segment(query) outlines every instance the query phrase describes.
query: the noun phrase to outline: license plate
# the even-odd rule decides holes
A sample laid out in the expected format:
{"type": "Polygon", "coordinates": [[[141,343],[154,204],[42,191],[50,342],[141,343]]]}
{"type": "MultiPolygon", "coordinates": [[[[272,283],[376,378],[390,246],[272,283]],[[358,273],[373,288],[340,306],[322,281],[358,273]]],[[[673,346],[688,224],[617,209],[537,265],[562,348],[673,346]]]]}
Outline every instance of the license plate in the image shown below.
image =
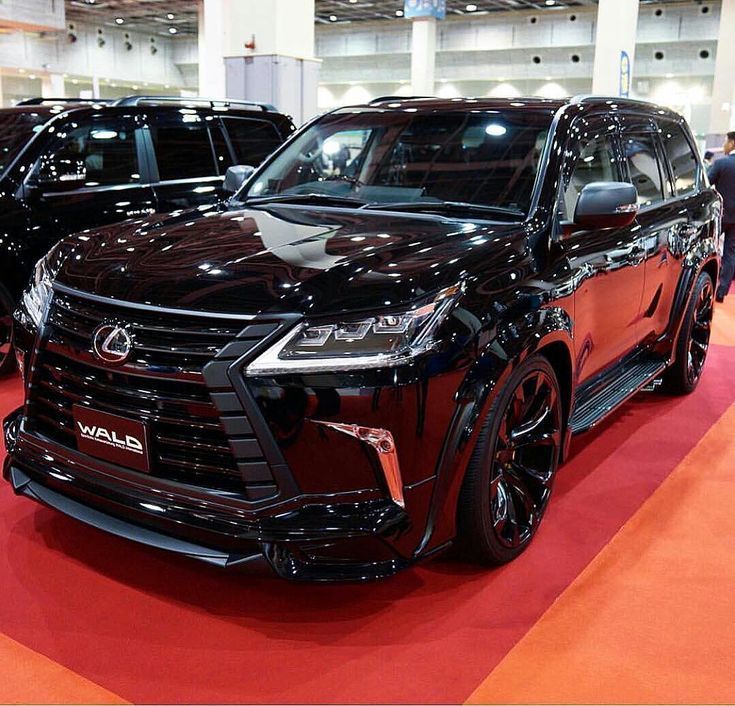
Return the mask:
{"type": "Polygon", "coordinates": [[[80,452],[125,467],[144,472],[150,472],[148,427],[144,423],[75,404],[72,408],[77,445],[80,452]]]}

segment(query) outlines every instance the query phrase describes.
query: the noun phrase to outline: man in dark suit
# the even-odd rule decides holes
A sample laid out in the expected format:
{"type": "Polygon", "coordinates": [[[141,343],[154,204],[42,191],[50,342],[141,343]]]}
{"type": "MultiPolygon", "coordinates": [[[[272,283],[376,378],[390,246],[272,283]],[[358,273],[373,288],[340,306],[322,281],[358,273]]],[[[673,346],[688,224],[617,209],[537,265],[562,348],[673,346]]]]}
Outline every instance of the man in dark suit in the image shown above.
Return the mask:
{"type": "Polygon", "coordinates": [[[714,162],[708,172],[709,179],[723,198],[724,203],[723,222],[723,230],[725,235],[723,256],[720,277],[715,299],[721,303],[729,291],[735,272],[735,131],[727,133],[727,138],[723,147],[724,156],[714,162]]]}

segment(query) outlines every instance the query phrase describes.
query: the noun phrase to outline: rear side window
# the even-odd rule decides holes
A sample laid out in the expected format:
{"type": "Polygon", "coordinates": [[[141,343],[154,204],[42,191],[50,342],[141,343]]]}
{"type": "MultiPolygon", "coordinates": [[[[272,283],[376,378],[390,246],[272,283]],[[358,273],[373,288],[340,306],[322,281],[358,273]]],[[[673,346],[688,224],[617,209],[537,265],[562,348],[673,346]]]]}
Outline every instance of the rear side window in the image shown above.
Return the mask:
{"type": "Polygon", "coordinates": [[[210,177],[218,175],[213,148],[206,122],[196,111],[183,109],[174,115],[155,116],[150,125],[150,129],[158,165],[159,177],[161,181],[210,177]]]}
{"type": "Polygon", "coordinates": [[[282,139],[273,124],[267,121],[245,118],[223,117],[222,121],[229,135],[235,154],[237,163],[243,165],[257,166],[282,143],[282,139]]]}
{"type": "Polygon", "coordinates": [[[663,200],[662,177],[663,171],[659,162],[656,147],[655,136],[650,133],[623,133],[623,150],[628,165],[631,181],[638,191],[638,202],[640,206],[648,206],[663,200]]]}
{"type": "Polygon", "coordinates": [[[683,130],[679,125],[672,123],[665,123],[661,125],[662,130],[661,135],[666,153],[672,170],[676,192],[678,196],[684,195],[695,192],[698,188],[700,167],[699,162],[683,130]]]}

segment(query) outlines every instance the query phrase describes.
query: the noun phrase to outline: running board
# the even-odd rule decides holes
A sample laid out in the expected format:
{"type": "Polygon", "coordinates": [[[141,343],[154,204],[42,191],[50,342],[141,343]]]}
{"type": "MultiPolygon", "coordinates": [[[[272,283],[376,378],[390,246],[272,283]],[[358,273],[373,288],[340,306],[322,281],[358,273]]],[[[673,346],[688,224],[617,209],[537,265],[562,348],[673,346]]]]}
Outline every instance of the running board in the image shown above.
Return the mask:
{"type": "Polygon", "coordinates": [[[627,400],[663,373],[667,366],[667,361],[660,358],[646,357],[636,359],[623,364],[612,373],[591,385],[591,389],[585,390],[578,394],[574,412],[569,424],[572,433],[576,434],[589,430],[627,400]]]}

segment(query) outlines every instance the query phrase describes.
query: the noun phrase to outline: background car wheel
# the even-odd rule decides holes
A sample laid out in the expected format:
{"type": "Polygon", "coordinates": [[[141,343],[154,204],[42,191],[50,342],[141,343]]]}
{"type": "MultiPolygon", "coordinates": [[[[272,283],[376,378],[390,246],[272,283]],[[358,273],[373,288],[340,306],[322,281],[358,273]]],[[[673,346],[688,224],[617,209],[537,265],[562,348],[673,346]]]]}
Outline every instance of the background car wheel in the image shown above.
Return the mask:
{"type": "Polygon", "coordinates": [[[13,305],[9,296],[0,288],[0,376],[6,375],[14,371],[16,365],[14,352],[11,342],[12,320],[13,305]]]}
{"type": "Polygon", "coordinates": [[[489,564],[501,564],[512,560],[526,548],[537,531],[550,497],[554,478],[559,462],[562,439],[562,410],[560,389],[553,368],[544,357],[537,355],[529,358],[515,370],[494,401],[482,430],[466,473],[458,504],[458,547],[465,558],[489,564]]]}
{"type": "Polygon", "coordinates": [[[666,390],[675,394],[688,394],[696,388],[701,376],[709,346],[714,298],[714,285],[709,274],[702,271],[697,280],[684,319],[675,349],[676,361],[665,373],[666,390]]]}

